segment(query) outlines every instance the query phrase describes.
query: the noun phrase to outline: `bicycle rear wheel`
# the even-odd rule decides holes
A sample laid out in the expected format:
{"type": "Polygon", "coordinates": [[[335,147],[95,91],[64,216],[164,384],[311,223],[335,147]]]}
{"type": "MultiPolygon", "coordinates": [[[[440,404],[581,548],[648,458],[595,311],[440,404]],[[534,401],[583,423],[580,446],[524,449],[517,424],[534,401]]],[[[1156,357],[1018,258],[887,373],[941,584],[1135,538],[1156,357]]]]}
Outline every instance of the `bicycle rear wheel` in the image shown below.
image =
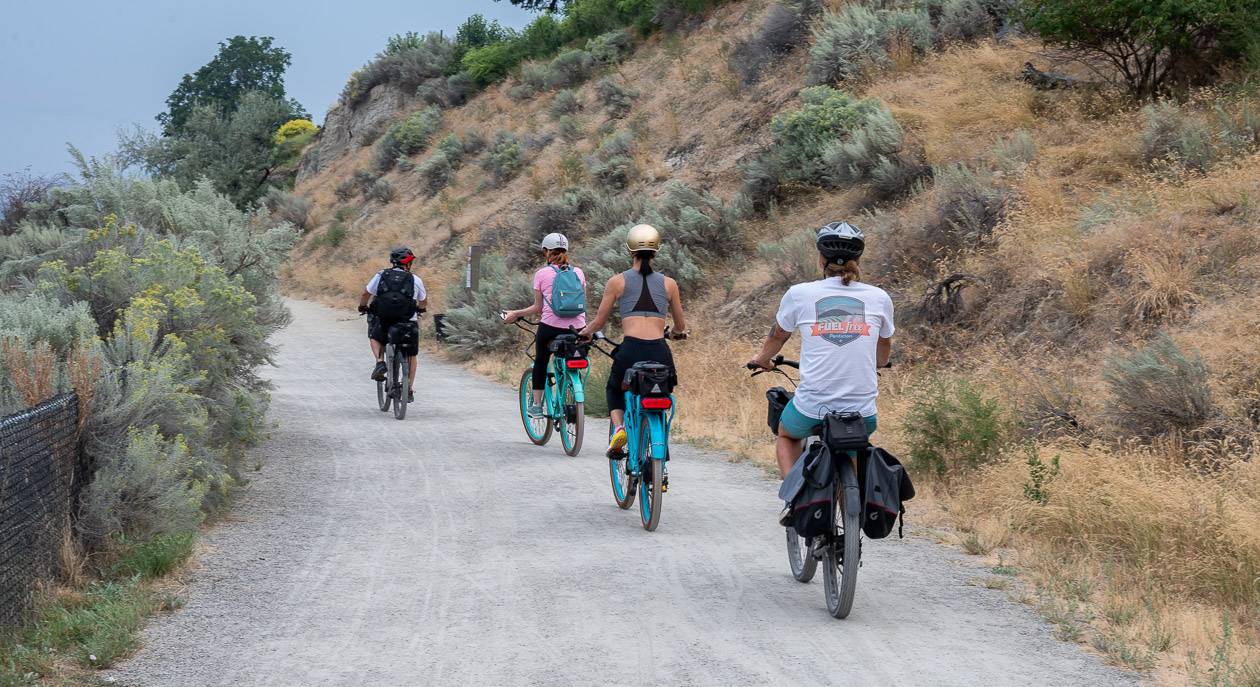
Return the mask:
{"type": "Polygon", "coordinates": [[[527,367],[521,378],[518,397],[520,415],[528,438],[536,445],[545,445],[550,439],[553,429],[551,421],[547,417],[533,418],[528,414],[528,407],[532,392],[532,369],[527,367]]]}
{"type": "Polygon", "coordinates": [[[800,537],[792,526],[785,528],[788,557],[793,576],[798,581],[804,583],[810,582],[816,573],[818,561],[813,555],[811,549],[811,539],[800,537]]]}
{"type": "Polygon", "coordinates": [[[383,412],[389,412],[392,399],[388,391],[388,380],[384,381],[376,381],[378,404],[379,409],[383,412]]]}
{"type": "Polygon", "coordinates": [[[824,550],[824,589],[828,610],[834,618],[843,619],[850,613],[855,593],[857,576],[860,565],[860,493],[855,472],[847,458],[840,464],[840,474],[832,504],[836,530],[824,550]]]}
{"type": "Polygon", "coordinates": [[[567,455],[574,457],[578,455],[582,446],[584,427],[584,403],[576,401],[576,395],[573,381],[571,379],[563,382],[563,392],[561,398],[562,414],[560,419],[561,441],[567,455]]]}
{"type": "Polygon", "coordinates": [[[641,426],[639,446],[639,460],[642,476],[639,484],[640,510],[642,525],[647,531],[654,531],[659,523],[662,501],[663,468],[664,464],[663,457],[655,457],[653,453],[650,423],[644,417],[641,426]]]}
{"type": "Polygon", "coordinates": [[[408,404],[409,376],[409,357],[405,355],[399,355],[396,350],[392,362],[393,373],[391,377],[396,380],[394,388],[395,395],[394,404],[394,415],[397,420],[405,419],[408,404]]]}
{"type": "MultiPolygon", "coordinates": [[[[623,454],[623,458],[609,460],[610,481],[615,501],[622,510],[629,509],[635,501],[638,485],[636,479],[628,473],[629,459],[623,454]]],[[[613,429],[610,421],[609,431],[610,439],[613,429]]]]}

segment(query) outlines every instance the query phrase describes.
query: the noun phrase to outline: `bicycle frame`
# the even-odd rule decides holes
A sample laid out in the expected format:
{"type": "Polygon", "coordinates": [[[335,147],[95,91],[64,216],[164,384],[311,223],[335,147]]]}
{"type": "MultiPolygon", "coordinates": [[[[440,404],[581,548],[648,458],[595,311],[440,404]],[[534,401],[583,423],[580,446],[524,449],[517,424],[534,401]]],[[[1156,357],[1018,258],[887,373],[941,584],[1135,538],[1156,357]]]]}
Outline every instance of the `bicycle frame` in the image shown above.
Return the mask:
{"type": "Polygon", "coordinates": [[[544,389],[544,407],[547,411],[548,416],[559,417],[564,413],[563,403],[566,387],[571,387],[574,392],[574,399],[576,403],[584,403],[584,393],[585,381],[590,372],[589,364],[581,368],[567,368],[567,360],[558,356],[552,356],[547,379],[544,389]]]}
{"type": "Polygon", "coordinates": [[[670,429],[677,409],[677,403],[674,395],[669,396],[670,406],[668,414],[663,410],[643,409],[641,397],[627,390],[624,423],[628,441],[627,450],[630,473],[636,476],[641,475],[642,467],[638,459],[642,454],[639,444],[643,423],[647,423],[651,446],[651,456],[662,456],[661,460],[668,456],[668,441],[670,429]]]}

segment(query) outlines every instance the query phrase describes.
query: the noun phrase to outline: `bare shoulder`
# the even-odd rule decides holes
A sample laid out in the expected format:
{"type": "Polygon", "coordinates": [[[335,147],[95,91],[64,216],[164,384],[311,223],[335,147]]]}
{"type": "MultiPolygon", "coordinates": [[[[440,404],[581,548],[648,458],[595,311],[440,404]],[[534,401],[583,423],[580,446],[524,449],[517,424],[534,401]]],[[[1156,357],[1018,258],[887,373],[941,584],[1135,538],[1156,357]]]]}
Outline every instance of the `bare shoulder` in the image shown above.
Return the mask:
{"type": "Polygon", "coordinates": [[[612,276],[608,281],[606,285],[606,291],[611,290],[618,293],[624,289],[624,276],[621,272],[612,276]]]}

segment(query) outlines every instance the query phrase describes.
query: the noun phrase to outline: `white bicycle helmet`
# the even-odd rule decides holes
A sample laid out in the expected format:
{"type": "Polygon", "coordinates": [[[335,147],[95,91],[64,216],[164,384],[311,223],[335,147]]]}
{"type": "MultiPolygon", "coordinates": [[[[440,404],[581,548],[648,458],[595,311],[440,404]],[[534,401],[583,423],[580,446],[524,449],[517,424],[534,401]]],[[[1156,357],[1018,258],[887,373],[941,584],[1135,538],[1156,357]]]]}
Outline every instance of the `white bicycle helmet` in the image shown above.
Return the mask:
{"type": "Polygon", "coordinates": [[[864,235],[862,231],[846,222],[838,221],[827,224],[818,230],[816,238],[816,246],[820,254],[830,262],[837,263],[860,258],[864,251],[864,235]]]}
{"type": "Polygon", "coordinates": [[[569,246],[568,240],[563,234],[557,233],[551,233],[543,238],[540,247],[547,250],[557,249],[568,250],[569,246]]]}

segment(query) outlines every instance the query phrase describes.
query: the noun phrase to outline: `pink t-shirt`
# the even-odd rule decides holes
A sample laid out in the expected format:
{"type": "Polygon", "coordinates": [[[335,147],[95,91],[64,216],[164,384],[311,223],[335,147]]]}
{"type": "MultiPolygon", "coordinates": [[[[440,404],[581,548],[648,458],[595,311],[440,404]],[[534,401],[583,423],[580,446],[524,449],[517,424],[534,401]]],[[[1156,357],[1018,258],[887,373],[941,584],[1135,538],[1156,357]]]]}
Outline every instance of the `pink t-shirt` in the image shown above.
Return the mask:
{"type": "MultiPolygon", "coordinates": [[[[534,274],[533,289],[543,294],[543,310],[541,318],[541,322],[548,325],[561,328],[567,328],[571,326],[581,328],[586,325],[586,319],[584,314],[573,317],[559,317],[552,310],[550,302],[552,287],[558,272],[549,265],[540,269],[534,274]]],[[[586,280],[583,272],[580,268],[572,267],[578,276],[584,287],[586,286],[586,280]]]]}

